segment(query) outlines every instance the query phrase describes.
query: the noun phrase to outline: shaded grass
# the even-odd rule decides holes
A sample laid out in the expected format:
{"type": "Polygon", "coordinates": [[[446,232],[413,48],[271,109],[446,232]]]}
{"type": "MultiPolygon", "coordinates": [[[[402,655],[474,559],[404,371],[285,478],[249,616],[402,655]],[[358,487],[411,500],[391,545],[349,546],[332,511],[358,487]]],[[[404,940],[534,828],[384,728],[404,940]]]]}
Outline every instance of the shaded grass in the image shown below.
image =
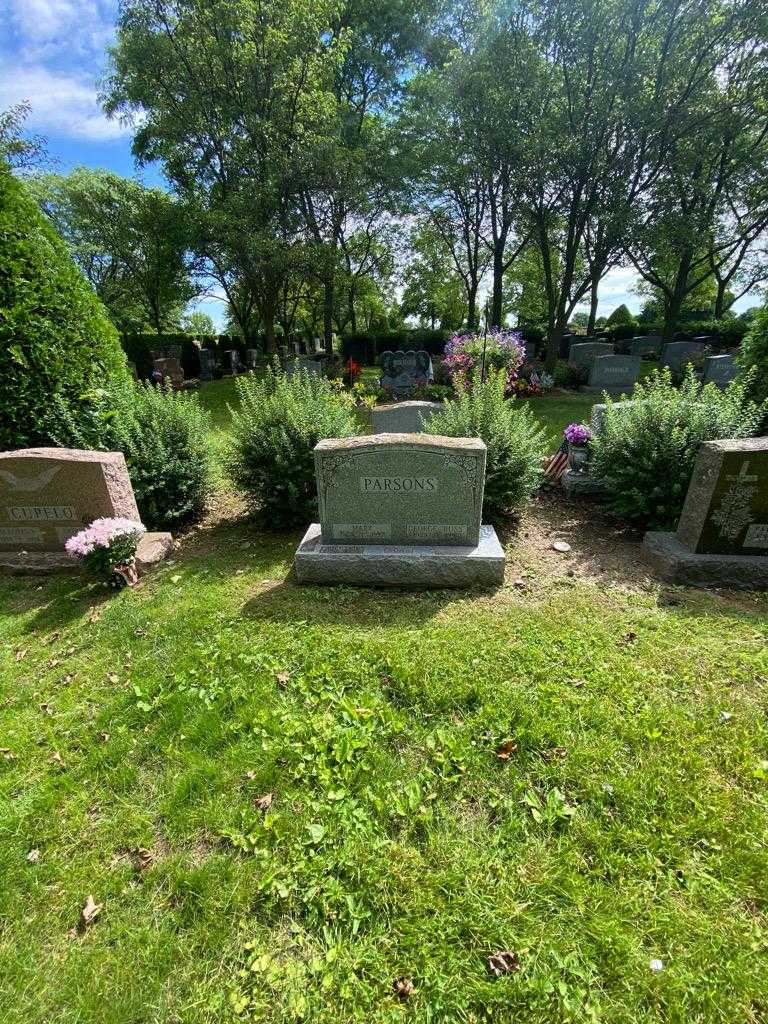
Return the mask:
{"type": "Polygon", "coordinates": [[[494,596],[449,593],[405,594],[297,587],[286,576],[297,537],[261,535],[242,523],[201,536],[137,590],[109,597],[80,580],[0,581],[0,742],[14,757],[0,761],[0,997],[4,1021],[482,1021],[757,1021],[768,1000],[763,960],[766,940],[766,601],[733,604],[701,595],[660,607],[655,592],[626,593],[555,578],[534,601],[511,589],[494,596]],[[487,955],[501,948],[518,952],[520,971],[495,981],[486,970],[487,955]],[[89,892],[105,909],[88,930],[70,935],[89,892]],[[392,980],[411,976],[417,991],[404,1006],[392,993],[392,980]],[[494,752],[508,739],[518,748],[506,764],[494,752]],[[152,851],[152,864],[137,871],[136,849],[152,851]],[[267,792],[275,795],[267,812],[254,802],[267,792]],[[666,963],[660,975],[648,969],[651,957],[666,963]]]}

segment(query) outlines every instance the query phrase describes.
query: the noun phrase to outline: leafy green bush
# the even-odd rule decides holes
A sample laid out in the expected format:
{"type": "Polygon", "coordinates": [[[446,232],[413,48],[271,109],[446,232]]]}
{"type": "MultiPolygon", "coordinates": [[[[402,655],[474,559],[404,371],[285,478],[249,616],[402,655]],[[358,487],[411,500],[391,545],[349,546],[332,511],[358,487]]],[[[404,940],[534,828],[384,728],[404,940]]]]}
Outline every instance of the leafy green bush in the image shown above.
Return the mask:
{"type": "Polygon", "coordinates": [[[629,326],[634,327],[637,321],[625,304],[622,304],[613,311],[607,319],[606,324],[607,327],[629,326]]]}
{"type": "Polygon", "coordinates": [[[244,490],[253,509],[268,526],[275,528],[308,525],[317,511],[317,501],[313,449],[324,438],[352,436],[357,432],[350,399],[329,381],[301,370],[289,378],[270,367],[263,379],[250,374],[238,378],[236,383],[241,409],[232,412],[232,439],[226,458],[228,470],[233,480],[244,490]]]}
{"type": "Polygon", "coordinates": [[[91,445],[97,445],[109,417],[111,389],[127,379],[127,367],[116,332],[100,302],[74,264],[62,239],[57,236],[25,189],[0,161],[0,450],[47,444],[72,445],[77,433],[91,445]]]}
{"type": "Polygon", "coordinates": [[[210,437],[210,416],[200,405],[197,395],[186,392],[174,392],[171,388],[157,387],[145,382],[135,382],[121,387],[116,394],[117,411],[111,423],[109,443],[114,450],[122,451],[125,456],[142,521],[149,528],[172,529],[200,517],[212,485],[213,452],[210,437]]]}
{"type": "Polygon", "coordinates": [[[746,371],[753,370],[753,375],[750,386],[750,396],[755,400],[761,402],[768,398],[768,308],[757,311],[751,320],[749,330],[742,343],[736,361],[746,371]]]}
{"type": "Polygon", "coordinates": [[[483,513],[485,519],[493,521],[524,506],[541,480],[543,461],[547,451],[546,432],[527,407],[516,407],[514,400],[505,400],[505,372],[489,374],[484,382],[476,376],[469,386],[462,388],[457,401],[446,403],[442,411],[431,417],[425,427],[426,433],[456,437],[480,437],[488,448],[483,513]]]}
{"type": "Polygon", "coordinates": [[[703,385],[689,372],[679,389],[674,388],[669,370],[656,371],[636,386],[631,407],[623,408],[625,402],[608,400],[603,428],[590,443],[592,473],[606,482],[607,503],[614,513],[628,520],[657,529],[675,528],[680,515],[700,443],[711,440],[755,436],[762,417],[762,409],[748,400],[746,394],[750,381],[746,378],[732,383],[724,392],[713,384],[703,385]]]}

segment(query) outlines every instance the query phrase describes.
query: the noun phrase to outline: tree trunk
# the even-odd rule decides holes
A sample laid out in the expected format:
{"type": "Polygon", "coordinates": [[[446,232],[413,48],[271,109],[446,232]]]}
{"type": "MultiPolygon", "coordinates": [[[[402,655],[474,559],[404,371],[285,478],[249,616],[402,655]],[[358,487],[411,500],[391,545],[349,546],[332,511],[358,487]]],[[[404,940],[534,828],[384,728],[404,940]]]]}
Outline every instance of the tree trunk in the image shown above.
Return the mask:
{"type": "Polygon", "coordinates": [[[545,364],[548,372],[552,374],[559,358],[561,344],[564,331],[562,324],[554,323],[548,334],[548,339],[545,364]]]}
{"type": "Polygon", "coordinates": [[[348,295],[348,303],[349,321],[352,333],[357,333],[357,323],[355,307],[355,289],[350,287],[348,295]]]}
{"type": "Polygon", "coordinates": [[[491,309],[491,327],[496,328],[501,328],[502,324],[503,308],[503,283],[504,265],[503,260],[504,250],[497,245],[494,249],[493,258],[493,279],[491,309]]]}
{"type": "Polygon", "coordinates": [[[665,343],[673,341],[675,333],[678,323],[684,297],[684,294],[677,290],[669,295],[665,296],[664,305],[664,312],[665,316],[662,332],[662,341],[665,343]]]}
{"type": "Polygon", "coordinates": [[[587,328],[587,335],[591,337],[594,333],[598,306],[598,286],[599,282],[594,278],[590,285],[590,307],[589,318],[587,328]]]}
{"type": "Polygon", "coordinates": [[[332,268],[327,268],[324,276],[323,287],[324,298],[323,309],[324,346],[326,354],[329,360],[333,357],[333,323],[334,301],[334,274],[332,268]]]}
{"type": "Polygon", "coordinates": [[[726,311],[726,302],[727,282],[719,280],[717,282],[717,290],[714,309],[714,315],[716,319],[721,319],[724,315],[726,311]]]}
{"type": "Polygon", "coordinates": [[[477,330],[477,299],[478,283],[474,282],[467,290],[468,310],[467,318],[468,330],[472,332],[477,330]]]}

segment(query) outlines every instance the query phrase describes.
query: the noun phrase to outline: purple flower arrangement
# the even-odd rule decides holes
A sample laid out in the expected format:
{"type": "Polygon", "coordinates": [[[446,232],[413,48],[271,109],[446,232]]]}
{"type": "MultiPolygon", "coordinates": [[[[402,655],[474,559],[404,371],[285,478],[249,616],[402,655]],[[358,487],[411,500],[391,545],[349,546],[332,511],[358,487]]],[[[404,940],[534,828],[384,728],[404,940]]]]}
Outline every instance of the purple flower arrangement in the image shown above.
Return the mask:
{"type": "Polygon", "coordinates": [[[571,423],[564,429],[564,435],[569,444],[574,445],[585,445],[592,438],[592,434],[589,428],[581,424],[575,423],[571,423]]]}
{"type": "Polygon", "coordinates": [[[72,557],[79,558],[89,570],[106,577],[108,581],[116,584],[121,581],[131,587],[137,580],[135,558],[139,539],[145,532],[144,524],[125,518],[98,518],[88,527],[68,539],[65,544],[65,549],[72,557]]]}
{"type": "Polygon", "coordinates": [[[521,332],[497,329],[489,332],[485,337],[481,334],[456,334],[446,343],[443,360],[443,365],[457,385],[467,385],[473,373],[481,368],[485,351],[486,370],[506,370],[507,388],[511,389],[525,360],[525,352],[521,332]]]}

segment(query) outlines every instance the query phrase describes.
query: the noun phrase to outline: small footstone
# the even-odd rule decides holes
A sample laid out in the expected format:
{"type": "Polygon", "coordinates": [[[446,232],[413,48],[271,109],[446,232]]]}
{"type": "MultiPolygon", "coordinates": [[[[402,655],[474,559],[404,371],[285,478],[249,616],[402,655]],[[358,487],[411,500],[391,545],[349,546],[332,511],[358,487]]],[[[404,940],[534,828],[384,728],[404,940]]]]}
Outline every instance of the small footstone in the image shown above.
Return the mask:
{"type": "Polygon", "coordinates": [[[567,542],[561,541],[555,541],[552,545],[552,549],[559,553],[567,553],[571,551],[571,546],[567,542]]]}

